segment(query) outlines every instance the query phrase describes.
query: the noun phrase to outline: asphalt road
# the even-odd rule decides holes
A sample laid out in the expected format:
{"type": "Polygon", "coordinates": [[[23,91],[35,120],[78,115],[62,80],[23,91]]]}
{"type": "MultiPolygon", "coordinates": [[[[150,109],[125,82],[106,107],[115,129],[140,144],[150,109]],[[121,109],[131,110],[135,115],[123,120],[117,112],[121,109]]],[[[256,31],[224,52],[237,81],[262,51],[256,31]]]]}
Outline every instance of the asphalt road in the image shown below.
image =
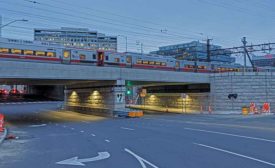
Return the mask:
{"type": "Polygon", "coordinates": [[[265,116],[250,116],[246,117],[235,115],[175,115],[171,114],[167,115],[147,115],[143,118],[123,119],[110,119],[93,116],[89,116],[71,112],[43,112],[43,110],[24,113],[22,109],[17,115],[13,113],[9,115],[8,111],[5,112],[9,121],[9,127],[10,133],[19,137],[19,139],[6,141],[0,146],[0,168],[15,168],[19,167],[38,168],[55,168],[78,167],[82,166],[100,168],[233,168],[264,168],[275,167],[275,115],[265,116]]]}

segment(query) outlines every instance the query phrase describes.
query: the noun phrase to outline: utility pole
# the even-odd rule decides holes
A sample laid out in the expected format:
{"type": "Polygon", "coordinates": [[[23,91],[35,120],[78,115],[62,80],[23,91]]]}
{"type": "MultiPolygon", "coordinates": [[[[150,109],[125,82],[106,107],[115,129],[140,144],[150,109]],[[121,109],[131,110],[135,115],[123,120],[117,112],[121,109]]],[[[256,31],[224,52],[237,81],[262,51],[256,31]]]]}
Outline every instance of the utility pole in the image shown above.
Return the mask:
{"type": "Polygon", "coordinates": [[[207,60],[209,69],[212,70],[211,63],[210,64],[211,60],[211,55],[210,46],[211,48],[210,42],[212,39],[207,38],[207,60]]]}
{"type": "Polygon", "coordinates": [[[0,14],[0,37],[2,37],[2,16],[0,14]]]}
{"type": "Polygon", "coordinates": [[[247,67],[246,54],[246,43],[247,45],[246,37],[244,37],[242,38],[243,48],[244,62],[244,67],[243,71],[246,72],[247,67]]]}
{"type": "Polygon", "coordinates": [[[194,58],[195,56],[194,60],[195,72],[198,72],[198,64],[197,66],[198,58],[198,49],[197,44],[196,42],[195,51],[194,49],[195,53],[194,58]]]}
{"type": "Polygon", "coordinates": [[[207,38],[207,62],[211,62],[211,55],[210,46],[210,42],[212,39],[207,38]]]}

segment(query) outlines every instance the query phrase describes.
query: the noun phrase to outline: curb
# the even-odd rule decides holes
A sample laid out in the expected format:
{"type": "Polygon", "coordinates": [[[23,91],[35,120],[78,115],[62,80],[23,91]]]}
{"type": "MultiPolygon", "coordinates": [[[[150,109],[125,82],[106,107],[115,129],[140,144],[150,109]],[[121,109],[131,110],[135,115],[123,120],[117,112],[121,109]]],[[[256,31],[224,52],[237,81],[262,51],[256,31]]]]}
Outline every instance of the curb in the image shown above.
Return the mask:
{"type": "Polygon", "coordinates": [[[6,137],[8,132],[7,127],[6,129],[5,127],[4,132],[3,138],[0,139],[0,144],[2,144],[6,137]]]}

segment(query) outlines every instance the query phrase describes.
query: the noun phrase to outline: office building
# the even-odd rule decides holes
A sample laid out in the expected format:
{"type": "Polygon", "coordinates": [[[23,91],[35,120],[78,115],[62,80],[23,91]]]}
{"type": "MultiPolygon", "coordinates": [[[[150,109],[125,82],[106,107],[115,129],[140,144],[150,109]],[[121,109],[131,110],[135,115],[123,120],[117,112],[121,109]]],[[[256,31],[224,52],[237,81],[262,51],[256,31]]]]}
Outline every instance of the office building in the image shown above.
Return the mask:
{"type": "Polygon", "coordinates": [[[275,67],[275,55],[273,54],[266,54],[268,55],[260,56],[254,56],[252,57],[252,61],[256,67],[275,67]]]}
{"type": "Polygon", "coordinates": [[[83,28],[66,28],[62,27],[61,29],[34,29],[34,40],[39,41],[52,42],[61,44],[68,47],[82,48],[96,50],[102,50],[117,51],[117,37],[115,36],[106,36],[105,34],[99,33],[96,31],[90,31],[89,29],[83,28]]]}
{"type": "MultiPolygon", "coordinates": [[[[169,56],[173,56],[177,58],[177,59],[192,60],[203,61],[207,61],[207,45],[206,43],[202,43],[198,41],[191,41],[193,42],[179,44],[160,47],[159,46],[159,50],[151,52],[151,54],[155,54],[169,56]]],[[[235,58],[231,56],[230,52],[225,50],[224,53],[217,55],[211,55],[210,60],[213,61],[228,63],[233,63],[235,62],[235,58]]],[[[210,50],[220,49],[223,47],[216,45],[210,45],[210,50]]]]}

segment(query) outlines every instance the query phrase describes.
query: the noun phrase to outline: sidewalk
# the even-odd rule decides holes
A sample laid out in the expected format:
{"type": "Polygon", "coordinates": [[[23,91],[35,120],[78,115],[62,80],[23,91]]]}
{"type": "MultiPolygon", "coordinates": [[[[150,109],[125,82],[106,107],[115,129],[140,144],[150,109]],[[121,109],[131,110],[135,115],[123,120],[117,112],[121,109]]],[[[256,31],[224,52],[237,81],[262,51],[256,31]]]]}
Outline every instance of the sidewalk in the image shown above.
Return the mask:
{"type": "Polygon", "coordinates": [[[0,132],[0,145],[2,143],[7,135],[7,129],[5,128],[4,132],[0,132]]]}
{"type": "Polygon", "coordinates": [[[147,105],[146,106],[142,105],[128,105],[128,108],[130,108],[144,110],[155,111],[159,112],[176,113],[197,114],[201,112],[198,111],[194,112],[196,111],[189,109],[191,108],[173,108],[169,107],[169,108],[157,106],[153,106],[147,105]]]}

